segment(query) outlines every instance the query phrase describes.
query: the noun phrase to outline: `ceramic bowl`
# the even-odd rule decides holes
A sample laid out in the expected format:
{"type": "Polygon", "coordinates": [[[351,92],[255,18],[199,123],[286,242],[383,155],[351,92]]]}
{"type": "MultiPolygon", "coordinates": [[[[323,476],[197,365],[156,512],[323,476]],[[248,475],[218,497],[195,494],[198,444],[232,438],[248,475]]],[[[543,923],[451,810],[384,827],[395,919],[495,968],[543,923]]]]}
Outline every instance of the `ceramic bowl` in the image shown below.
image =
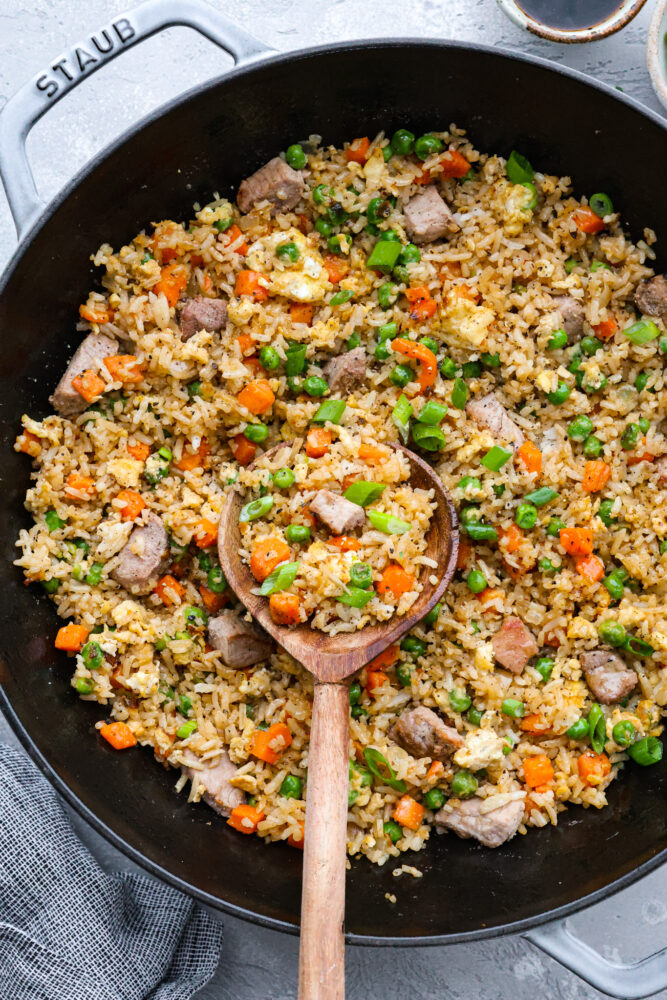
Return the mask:
{"type": "Polygon", "coordinates": [[[653,87],[656,94],[664,107],[667,108],[667,0],[658,0],[649,29],[647,45],[647,64],[653,87]]]}
{"type": "MultiPolygon", "coordinates": [[[[527,14],[515,0],[497,0],[500,7],[515,24],[547,40],[565,43],[580,43],[598,40],[619,30],[629,23],[644,5],[647,0],[623,0],[612,14],[605,19],[590,27],[579,29],[568,29],[552,27],[527,14]]],[[[663,1],[660,5],[664,12],[665,5],[663,1]]]]}

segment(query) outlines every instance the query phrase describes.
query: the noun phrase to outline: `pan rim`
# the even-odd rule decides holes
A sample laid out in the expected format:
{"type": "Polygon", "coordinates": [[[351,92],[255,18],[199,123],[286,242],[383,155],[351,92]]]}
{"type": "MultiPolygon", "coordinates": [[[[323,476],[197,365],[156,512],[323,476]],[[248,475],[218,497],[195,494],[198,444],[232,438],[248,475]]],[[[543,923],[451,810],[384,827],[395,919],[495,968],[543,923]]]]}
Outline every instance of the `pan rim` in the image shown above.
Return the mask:
{"type": "MultiPolygon", "coordinates": [[[[452,39],[389,38],[359,39],[318,45],[261,57],[232,68],[188,90],[140,119],[86,162],[48,204],[18,244],[0,277],[0,297],[4,294],[25,252],[39,237],[47,224],[88,175],[150,124],[227,81],[275,66],[339,52],[403,48],[454,50],[490,55],[518,64],[536,66],[551,73],[569,78],[618,102],[626,105],[649,121],[667,131],[667,121],[640,101],[576,69],[551,62],[542,57],[517,52],[503,47],[452,39]]],[[[298,925],[273,917],[268,917],[220,899],[184,881],[148,858],[108,826],[73,792],[38,748],[15,712],[4,689],[0,683],[0,708],[22,746],[59,794],[90,826],[114,847],[145,871],[215,910],[224,912],[239,919],[295,936],[299,931],[298,925]]],[[[611,896],[636,882],[660,866],[667,858],[666,847],[610,883],[558,908],[505,924],[452,934],[419,935],[402,937],[346,933],[346,944],[361,947],[425,947],[457,944],[522,933],[539,925],[567,917],[611,896]]]]}

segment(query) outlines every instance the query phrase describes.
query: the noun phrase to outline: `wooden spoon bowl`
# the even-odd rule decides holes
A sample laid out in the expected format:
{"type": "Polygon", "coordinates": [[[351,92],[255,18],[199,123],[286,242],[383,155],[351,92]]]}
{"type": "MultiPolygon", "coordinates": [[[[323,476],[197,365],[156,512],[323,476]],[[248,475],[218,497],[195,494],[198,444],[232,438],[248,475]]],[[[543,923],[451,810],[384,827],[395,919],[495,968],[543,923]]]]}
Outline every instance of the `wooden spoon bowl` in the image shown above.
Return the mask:
{"type": "MultiPolygon", "coordinates": [[[[422,590],[408,614],[358,631],[331,636],[313,628],[307,623],[292,627],[276,625],[271,617],[267,598],[251,593],[258,583],[240,557],[242,543],[238,517],[244,500],[239,490],[230,491],[219,522],[218,545],[220,564],[230,586],[257,622],[314,676],[315,681],[308,760],[307,802],[304,851],[298,1000],[344,1000],[344,929],[346,841],[348,805],[349,739],[349,693],[345,680],[396,641],[425,616],[443,595],[457,566],[458,534],[455,507],[437,475],[426,462],[400,445],[391,446],[407,455],[411,468],[410,484],[416,488],[435,491],[436,509],[429,525],[425,555],[437,563],[437,569],[422,568],[422,590]]],[[[277,469],[286,462],[289,445],[279,445],[264,454],[277,469]]]]}
{"type": "MultiPolygon", "coordinates": [[[[258,585],[248,566],[241,561],[239,551],[243,547],[239,523],[239,513],[243,503],[242,493],[231,490],[221,516],[218,537],[219,561],[230,586],[257,622],[288,652],[321,681],[335,681],[348,677],[397,640],[425,616],[444,594],[455,570],[458,551],[457,517],[452,500],[432,468],[414,453],[400,445],[392,445],[408,457],[411,467],[410,484],[416,488],[426,490],[433,489],[437,506],[430,524],[425,555],[437,563],[437,571],[424,567],[421,576],[422,590],[408,614],[376,625],[368,625],[361,630],[330,635],[312,628],[307,622],[297,626],[276,625],[270,615],[268,598],[251,593],[258,585]],[[434,585],[428,578],[432,575],[438,576],[434,585]]],[[[290,446],[278,445],[263,456],[275,461],[276,468],[280,468],[280,453],[287,454],[290,446]]]]}

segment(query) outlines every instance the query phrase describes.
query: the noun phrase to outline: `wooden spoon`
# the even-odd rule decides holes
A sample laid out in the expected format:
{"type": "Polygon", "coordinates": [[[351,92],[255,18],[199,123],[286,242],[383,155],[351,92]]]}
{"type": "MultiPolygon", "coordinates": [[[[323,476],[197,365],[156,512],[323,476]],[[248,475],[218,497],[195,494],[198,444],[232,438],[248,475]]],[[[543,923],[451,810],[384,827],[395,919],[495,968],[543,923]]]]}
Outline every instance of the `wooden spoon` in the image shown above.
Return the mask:
{"type": "MultiPolygon", "coordinates": [[[[310,627],[308,623],[293,627],[277,626],[271,618],[268,599],[251,592],[258,584],[238,554],[242,546],[238,515],[243,501],[240,491],[230,491],[221,515],[218,536],[219,561],[230,586],[257,622],[315,678],[308,766],[308,792],[304,850],[299,981],[299,1000],[344,1000],[344,934],[345,878],[349,767],[349,693],[345,680],[411,629],[442,598],[456,567],[458,544],[457,518],[451,499],[431,467],[409,450],[395,444],[410,459],[412,487],[434,491],[437,507],[430,525],[425,555],[437,562],[437,570],[424,568],[421,580],[423,588],[409,614],[353,633],[340,633],[333,637],[310,627]],[[434,585],[429,580],[433,573],[438,579],[434,585]]],[[[279,445],[263,455],[280,468],[280,452],[286,455],[289,445],[279,445]]]]}

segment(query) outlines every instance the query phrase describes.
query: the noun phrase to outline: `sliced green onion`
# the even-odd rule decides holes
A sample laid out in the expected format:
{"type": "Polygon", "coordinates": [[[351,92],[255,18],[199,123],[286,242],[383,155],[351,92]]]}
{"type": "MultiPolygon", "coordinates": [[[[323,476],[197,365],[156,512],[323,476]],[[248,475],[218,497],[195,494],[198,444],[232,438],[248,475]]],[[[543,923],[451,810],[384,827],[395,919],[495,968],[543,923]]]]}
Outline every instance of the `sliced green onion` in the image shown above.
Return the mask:
{"type": "Polygon", "coordinates": [[[600,754],[604,749],[607,737],[606,734],[606,721],[602,710],[599,704],[593,704],[590,711],[588,719],[590,744],[595,753],[600,754]]]}
{"type": "Polygon", "coordinates": [[[622,648],[634,655],[640,657],[648,657],[654,654],[654,647],[647,642],[635,636],[628,635],[622,644],[622,648]]]}
{"type": "Polygon", "coordinates": [[[555,499],[559,496],[558,492],[548,487],[542,487],[528,494],[524,497],[524,501],[529,502],[537,507],[541,507],[555,499]]]}
{"type": "Polygon", "coordinates": [[[645,344],[659,337],[660,333],[659,329],[655,323],[649,320],[641,320],[627,327],[622,331],[623,335],[633,343],[640,346],[645,344]]]}
{"type": "Polygon", "coordinates": [[[442,430],[438,427],[417,422],[412,425],[412,436],[416,445],[425,450],[432,452],[440,451],[446,445],[446,439],[442,430]]]}
{"type": "Polygon", "coordinates": [[[456,408],[462,410],[464,409],[469,395],[468,387],[464,379],[456,377],[452,391],[451,398],[452,405],[456,408]]]}
{"type": "Polygon", "coordinates": [[[499,446],[493,446],[485,455],[481,461],[482,465],[491,471],[498,471],[512,458],[513,450],[504,449],[499,446]]]}
{"type": "Polygon", "coordinates": [[[45,515],[45,522],[50,533],[64,527],[67,522],[59,517],[57,513],[54,509],[49,509],[45,515]]]}
{"type": "Polygon", "coordinates": [[[648,766],[657,763],[662,759],[663,753],[663,746],[660,740],[655,737],[646,737],[639,740],[627,749],[627,753],[636,763],[642,766],[648,766]]]}
{"type": "Polygon", "coordinates": [[[364,756],[369,769],[373,775],[379,779],[383,784],[388,786],[394,790],[403,793],[406,789],[406,785],[404,781],[396,778],[396,774],[389,763],[381,752],[376,749],[368,746],[364,751],[364,756]]]}
{"type": "Polygon", "coordinates": [[[501,709],[502,713],[514,718],[522,718],[525,712],[525,706],[524,702],[512,698],[508,698],[503,701],[501,705],[501,709]]]}
{"type": "Polygon", "coordinates": [[[409,523],[394,516],[377,510],[372,509],[367,511],[367,516],[373,527],[382,532],[388,534],[402,534],[408,532],[412,526],[409,523]]]}
{"type": "Polygon", "coordinates": [[[242,507],[239,516],[239,523],[245,523],[257,519],[266,515],[273,507],[274,500],[272,495],[268,495],[252,501],[242,507]]]}
{"type": "Polygon", "coordinates": [[[401,393],[392,411],[392,419],[399,432],[404,444],[407,444],[409,433],[409,421],[414,412],[411,404],[405,395],[401,393]]]}
{"type": "Polygon", "coordinates": [[[532,182],[534,177],[534,171],[529,161],[521,154],[513,150],[508,159],[506,165],[506,174],[509,180],[514,184],[524,184],[528,182],[532,182]]]}
{"type": "Polygon", "coordinates": [[[294,376],[299,374],[303,371],[306,361],[307,345],[303,344],[293,344],[286,350],[286,359],[285,370],[287,376],[294,376]]]}
{"type": "Polygon", "coordinates": [[[375,591],[349,584],[347,588],[347,592],[337,595],[335,599],[340,603],[352,607],[361,609],[371,600],[376,596],[375,591]]]}
{"type": "Polygon", "coordinates": [[[196,720],[188,720],[177,730],[176,737],[180,740],[186,739],[196,731],[198,727],[196,720]]]}
{"type": "Polygon", "coordinates": [[[345,401],[338,399],[328,399],[321,404],[312,419],[312,423],[323,423],[327,422],[339,424],[341,420],[346,407],[345,401]]]}
{"type": "Polygon", "coordinates": [[[465,531],[473,541],[498,541],[498,536],[497,532],[494,527],[478,522],[474,522],[469,524],[465,525],[465,531]]]}
{"type": "Polygon", "coordinates": [[[341,289],[332,296],[329,304],[332,306],[336,306],[347,302],[354,297],[354,291],[350,289],[341,289]]]}
{"type": "Polygon", "coordinates": [[[299,562],[293,562],[291,563],[282,563],[265,579],[260,588],[260,595],[266,596],[283,591],[290,587],[296,577],[299,567],[299,562]]]}
{"type": "Polygon", "coordinates": [[[400,257],[403,248],[401,243],[393,240],[380,239],[375,245],[366,262],[367,268],[380,271],[385,274],[391,272],[400,257]]]}
{"type": "Polygon", "coordinates": [[[444,418],[447,412],[447,406],[430,399],[420,411],[417,418],[420,423],[433,426],[440,423],[444,418]]]}
{"type": "Polygon", "coordinates": [[[351,502],[363,507],[379,498],[386,488],[385,484],[378,483],[360,480],[352,483],[344,493],[344,497],[351,502]]]}

